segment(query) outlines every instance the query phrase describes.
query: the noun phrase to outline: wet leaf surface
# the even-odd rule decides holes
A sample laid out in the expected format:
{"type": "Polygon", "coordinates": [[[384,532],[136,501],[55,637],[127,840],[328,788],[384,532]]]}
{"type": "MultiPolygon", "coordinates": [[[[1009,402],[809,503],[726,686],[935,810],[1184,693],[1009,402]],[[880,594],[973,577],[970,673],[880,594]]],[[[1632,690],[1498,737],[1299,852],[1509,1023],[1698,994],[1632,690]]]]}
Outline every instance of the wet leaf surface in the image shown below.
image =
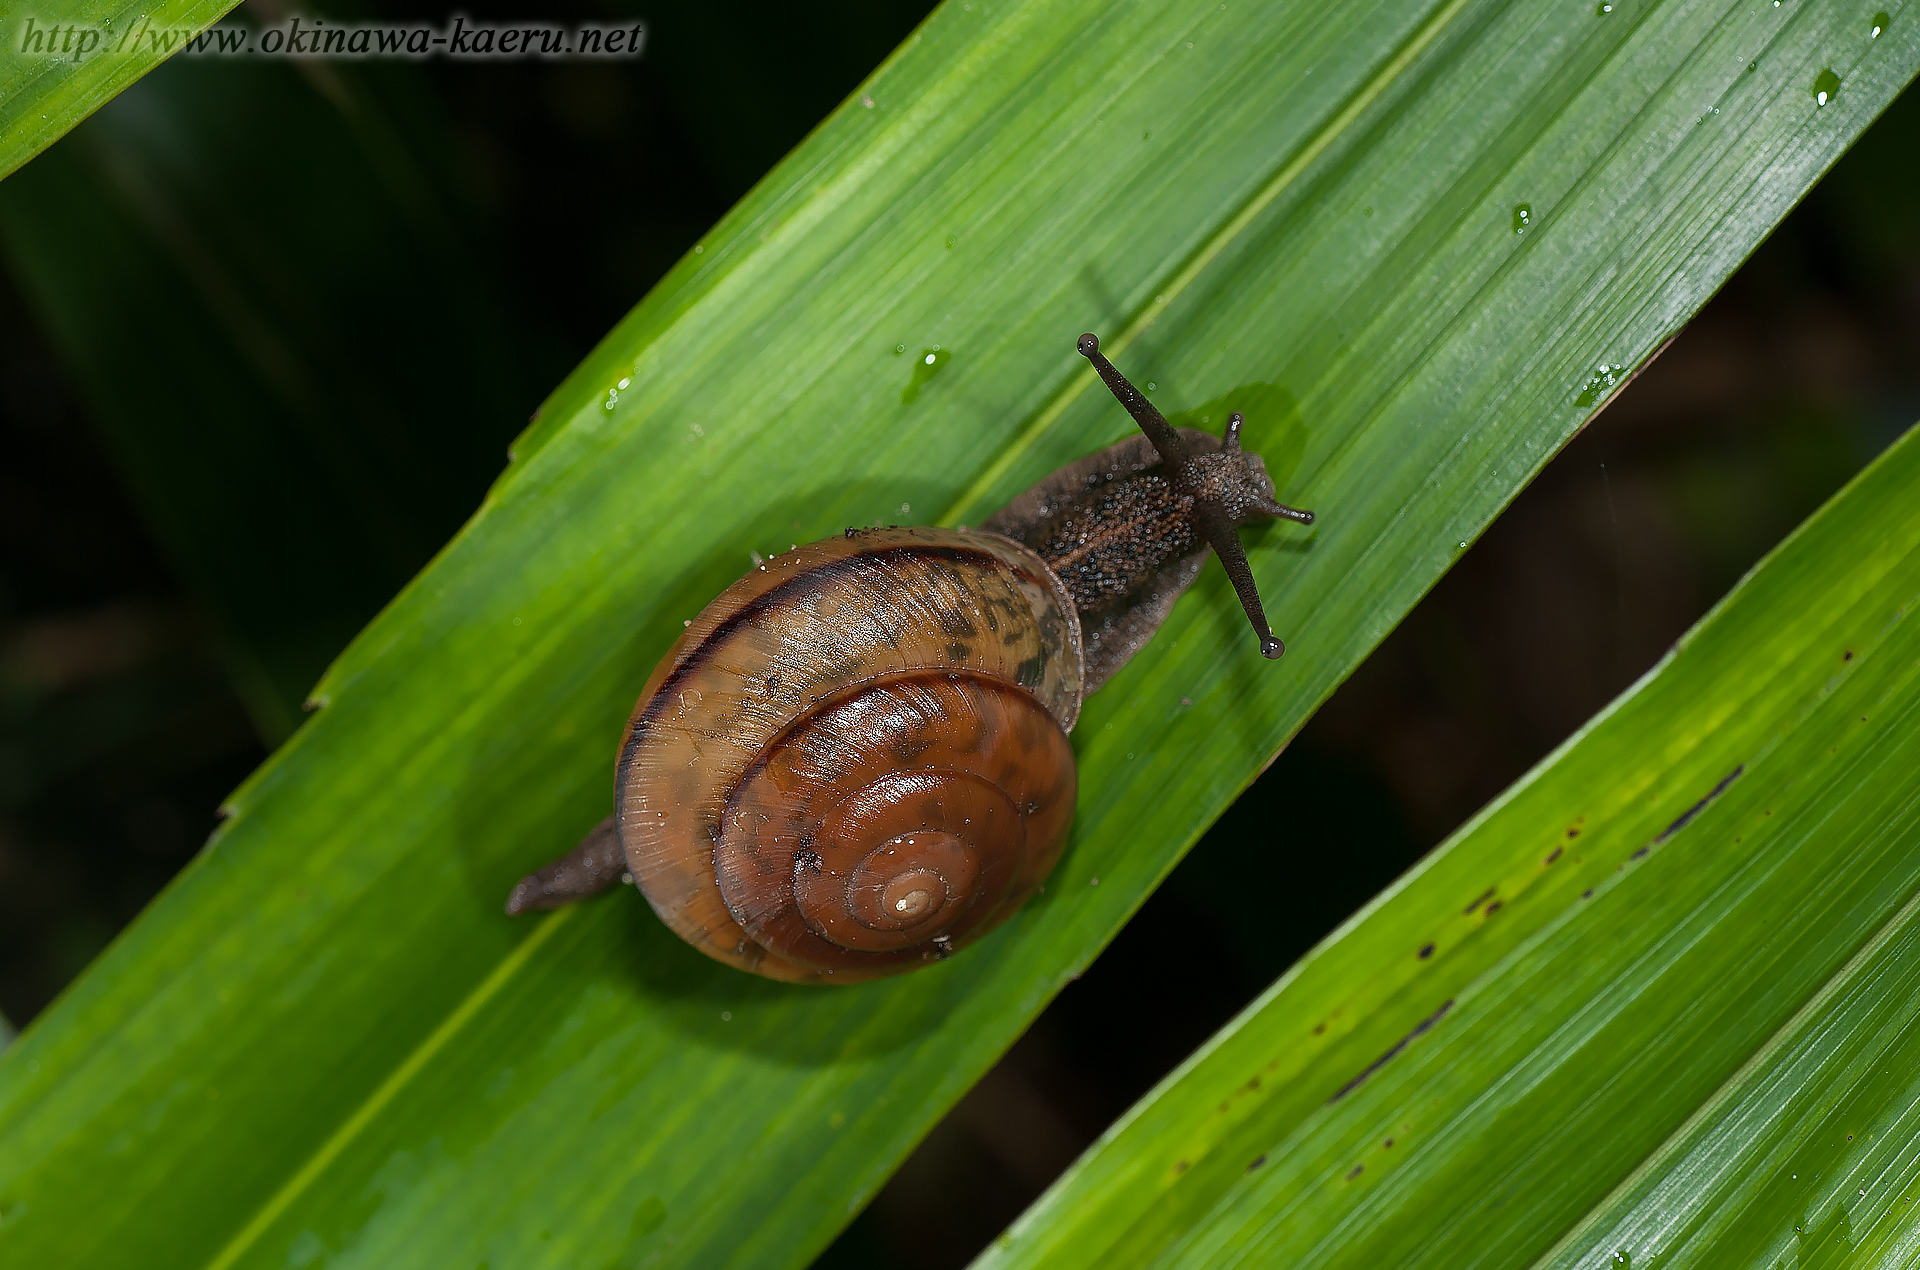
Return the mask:
{"type": "MultiPolygon", "coordinates": [[[[1450,0],[1440,5],[943,8],[674,271],[550,397],[508,471],[466,529],[348,650],[315,692],[324,707],[233,800],[233,818],[201,858],[0,1061],[0,1251],[27,1264],[111,1264],[137,1245],[156,1266],[802,1264],[1073,973],[1086,964],[1204,828],[1595,406],[1578,400],[1596,367],[1641,365],[1920,66],[1916,33],[1897,22],[1865,51],[1851,11],[1663,5],[1615,15],[1450,0]],[[565,848],[607,812],[611,753],[638,684],[687,619],[760,553],[856,524],[937,518],[974,523],[1044,473],[1129,430],[1072,350],[1089,328],[1169,413],[1244,394],[1289,405],[1248,423],[1248,444],[1294,462],[1283,497],[1319,511],[1318,525],[1250,532],[1249,552],[1288,657],[1263,663],[1219,571],[1206,574],[1155,642],[1090,704],[1075,735],[1083,789],[1073,847],[1042,898],[979,948],[902,980],[824,991],[764,984],[702,960],[625,893],[519,924],[498,911],[514,878],[565,848]],[[1823,109],[1805,96],[1813,68],[1832,64],[1847,88],[1823,109]],[[917,386],[901,348],[951,355],[917,386]]],[[[1425,980],[1344,1026],[1338,1089],[1451,998],[1456,1005],[1338,1105],[1356,1109],[1477,1008],[1460,988],[1425,980]]],[[[1475,878],[1430,940],[1516,926],[1518,874],[1475,878]]],[[[1673,775],[1682,811],[1732,768],[1673,775]]],[[[1685,833],[1695,833],[1750,786],[1744,776],[1685,833]]]]}

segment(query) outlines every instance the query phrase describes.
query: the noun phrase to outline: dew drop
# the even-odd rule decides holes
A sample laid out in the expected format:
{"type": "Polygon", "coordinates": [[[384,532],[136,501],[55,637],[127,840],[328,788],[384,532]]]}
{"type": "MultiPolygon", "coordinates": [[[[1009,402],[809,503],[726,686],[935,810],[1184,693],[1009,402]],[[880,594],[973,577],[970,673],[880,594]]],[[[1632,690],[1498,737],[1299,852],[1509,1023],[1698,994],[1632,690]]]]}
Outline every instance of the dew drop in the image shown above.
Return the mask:
{"type": "Polygon", "coordinates": [[[904,354],[907,350],[907,345],[904,342],[896,344],[893,351],[896,356],[904,354]]]}
{"type": "Polygon", "coordinates": [[[1605,16],[1609,14],[1613,11],[1613,5],[1604,1],[1595,8],[1596,16],[1605,16]]]}
{"type": "Polygon", "coordinates": [[[946,240],[946,248],[951,249],[957,244],[957,235],[949,235],[946,240]]]}
{"type": "Polygon", "coordinates": [[[1513,232],[1517,235],[1523,234],[1532,224],[1532,210],[1530,204],[1523,203],[1515,206],[1512,217],[1513,232]]]}
{"type": "Polygon", "coordinates": [[[921,356],[916,359],[913,376],[901,395],[901,405],[912,404],[918,397],[922,388],[945,367],[951,358],[951,351],[934,346],[923,350],[921,356]]]}
{"type": "Polygon", "coordinates": [[[1620,382],[1624,367],[1620,365],[1610,365],[1602,362],[1597,369],[1584,383],[1575,404],[1582,407],[1593,405],[1620,382]]]}
{"type": "Polygon", "coordinates": [[[1838,76],[1829,68],[1822,71],[1816,78],[1812,87],[1812,95],[1818,107],[1823,107],[1831,101],[1837,93],[1840,83],[1838,76]]]}
{"type": "Polygon", "coordinates": [[[1873,15],[1870,33],[1870,39],[1877,39],[1890,24],[1890,17],[1884,10],[1873,15]]]}

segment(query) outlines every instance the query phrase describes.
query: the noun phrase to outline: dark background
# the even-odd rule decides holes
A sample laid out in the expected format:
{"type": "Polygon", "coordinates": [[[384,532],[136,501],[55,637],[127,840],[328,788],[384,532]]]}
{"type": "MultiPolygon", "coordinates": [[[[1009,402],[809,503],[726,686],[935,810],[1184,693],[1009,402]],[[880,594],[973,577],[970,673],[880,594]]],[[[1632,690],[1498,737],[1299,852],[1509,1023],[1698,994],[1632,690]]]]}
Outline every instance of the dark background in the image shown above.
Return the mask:
{"type": "MultiPolygon", "coordinates": [[[[584,4],[552,19],[643,18],[650,40],[640,61],[405,65],[173,64],[159,69],[0,188],[0,665],[0,1014],[27,1023],[132,919],[205,840],[219,802],[298,722],[300,697],[339,648],[470,513],[538,400],[695,240],[908,34],[924,7],[874,0],[828,7],[584,4]]],[[[962,1266],[1121,1112],[1320,938],[1637,678],[1766,551],[1920,414],[1920,97],[1911,89],[1827,177],[1671,346],[1531,485],[1190,855],[1095,964],[931,1134],[821,1265],[962,1266]]],[[[477,4],[475,18],[537,18],[539,5],[477,4]]],[[[443,11],[391,4],[376,16],[443,20],[443,11]]]]}

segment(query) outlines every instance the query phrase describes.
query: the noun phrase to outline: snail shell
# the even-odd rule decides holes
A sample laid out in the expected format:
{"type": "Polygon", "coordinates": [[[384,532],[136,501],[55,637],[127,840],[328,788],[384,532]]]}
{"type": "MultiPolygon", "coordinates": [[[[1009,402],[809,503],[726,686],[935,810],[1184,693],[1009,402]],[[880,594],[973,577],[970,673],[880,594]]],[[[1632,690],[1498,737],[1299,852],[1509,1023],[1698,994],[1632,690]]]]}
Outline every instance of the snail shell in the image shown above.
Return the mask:
{"type": "Polygon", "coordinates": [[[617,765],[615,824],[633,878],[663,921],[707,955],[766,977],[844,983],[910,969],[981,936],[1023,904],[1044,880],[1064,847],[1077,791],[1068,733],[1079,714],[1084,671],[1079,622],[1066,588],[1035,552],[1010,538],[978,531],[914,528],[861,531],[806,545],[768,561],[725,591],[695,619],[653,673],[629,724],[617,765]]]}

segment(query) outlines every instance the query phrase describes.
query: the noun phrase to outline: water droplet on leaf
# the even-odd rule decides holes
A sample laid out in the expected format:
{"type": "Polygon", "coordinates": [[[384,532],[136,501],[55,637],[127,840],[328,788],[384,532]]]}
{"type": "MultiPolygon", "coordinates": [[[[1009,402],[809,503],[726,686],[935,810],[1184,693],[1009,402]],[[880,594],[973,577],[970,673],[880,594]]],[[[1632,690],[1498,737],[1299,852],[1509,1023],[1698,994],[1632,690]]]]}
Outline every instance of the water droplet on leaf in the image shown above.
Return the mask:
{"type": "Polygon", "coordinates": [[[936,375],[940,372],[951,358],[951,352],[936,346],[923,350],[921,357],[916,359],[914,372],[909,384],[902,393],[901,404],[908,405],[917,399],[922,388],[936,375]]]}
{"type": "Polygon", "coordinates": [[[1582,390],[1576,398],[1576,405],[1583,407],[1593,405],[1609,392],[1618,383],[1625,368],[1620,365],[1609,365],[1602,362],[1597,369],[1583,384],[1582,390]]]}

